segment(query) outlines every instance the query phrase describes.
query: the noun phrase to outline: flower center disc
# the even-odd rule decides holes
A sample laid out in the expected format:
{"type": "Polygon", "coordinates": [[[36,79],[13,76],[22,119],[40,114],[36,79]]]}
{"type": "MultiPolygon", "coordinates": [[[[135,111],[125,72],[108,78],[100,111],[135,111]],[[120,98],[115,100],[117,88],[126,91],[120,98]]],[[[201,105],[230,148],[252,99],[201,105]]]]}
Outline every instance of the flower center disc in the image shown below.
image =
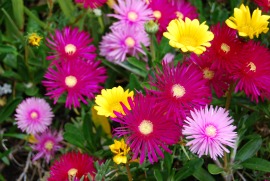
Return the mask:
{"type": "Polygon", "coordinates": [[[214,71],[209,70],[209,68],[205,68],[203,71],[203,76],[206,80],[207,79],[211,80],[214,76],[214,71]]]}
{"type": "Polygon", "coordinates": [[[186,36],[182,36],[179,41],[180,43],[186,46],[190,46],[195,47],[197,46],[197,41],[192,37],[186,36]]]}
{"type": "Polygon", "coordinates": [[[37,119],[38,117],[38,113],[36,111],[32,111],[30,114],[30,117],[33,119],[37,119]]]}
{"type": "Polygon", "coordinates": [[[225,43],[222,43],[221,46],[221,50],[225,53],[227,54],[230,50],[230,46],[225,43]]]}
{"type": "Polygon", "coordinates": [[[68,176],[69,176],[73,177],[77,174],[78,170],[74,168],[71,168],[68,172],[68,176]]]}
{"type": "Polygon", "coordinates": [[[156,19],[160,19],[162,15],[160,11],[157,10],[153,12],[153,14],[156,19]]]}
{"type": "Polygon", "coordinates": [[[53,145],[54,145],[52,141],[50,141],[50,140],[46,142],[45,145],[46,150],[50,151],[51,149],[52,151],[53,145]]]}
{"type": "Polygon", "coordinates": [[[133,22],[135,22],[137,20],[138,16],[136,12],[132,11],[131,10],[128,14],[128,19],[133,22]]]}
{"type": "Polygon", "coordinates": [[[65,83],[67,87],[68,86],[70,88],[74,87],[77,83],[77,78],[75,76],[69,75],[71,76],[67,76],[65,79],[65,83]]]}
{"type": "Polygon", "coordinates": [[[184,16],[181,12],[177,11],[176,10],[176,15],[178,19],[183,19],[184,17],[184,16]]]}
{"type": "Polygon", "coordinates": [[[147,135],[153,132],[153,125],[151,121],[147,120],[143,120],[138,127],[140,132],[145,135],[147,135]]]}
{"type": "Polygon", "coordinates": [[[72,44],[67,44],[65,47],[65,52],[69,55],[73,55],[76,51],[76,46],[75,46],[72,44]]]}
{"type": "Polygon", "coordinates": [[[205,128],[205,133],[208,137],[212,137],[211,138],[216,136],[217,132],[216,126],[215,128],[213,125],[210,125],[205,128]]]}
{"type": "Polygon", "coordinates": [[[256,65],[252,62],[251,62],[246,66],[250,68],[249,70],[255,72],[256,72],[256,65]]]}
{"type": "Polygon", "coordinates": [[[128,36],[125,40],[126,47],[127,46],[131,48],[134,47],[135,43],[135,40],[133,38],[129,37],[128,36]]]}
{"type": "Polygon", "coordinates": [[[184,87],[178,84],[176,84],[172,86],[172,92],[174,97],[179,98],[183,97],[184,96],[186,92],[184,87]]]}

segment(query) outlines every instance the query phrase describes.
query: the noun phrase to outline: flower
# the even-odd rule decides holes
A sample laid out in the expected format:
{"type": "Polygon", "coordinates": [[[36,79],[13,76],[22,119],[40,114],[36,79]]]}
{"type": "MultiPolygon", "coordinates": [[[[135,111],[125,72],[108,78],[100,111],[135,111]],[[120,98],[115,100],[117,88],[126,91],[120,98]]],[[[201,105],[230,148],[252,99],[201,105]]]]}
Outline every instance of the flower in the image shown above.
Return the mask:
{"type": "Polygon", "coordinates": [[[40,43],[42,39],[43,38],[36,33],[30,33],[28,36],[28,44],[32,46],[40,46],[40,43]]]}
{"type": "Polygon", "coordinates": [[[72,152],[70,152],[63,155],[56,161],[53,164],[50,168],[50,176],[47,181],[61,181],[76,180],[74,179],[80,180],[84,175],[84,181],[88,181],[88,176],[86,175],[90,174],[93,180],[96,171],[94,165],[94,159],[88,155],[77,152],[78,153],[72,152]]]}
{"type": "Polygon", "coordinates": [[[102,83],[106,80],[105,72],[106,72],[105,68],[99,66],[100,62],[86,62],[78,60],[69,61],[67,62],[63,61],[49,68],[45,75],[46,80],[42,81],[44,86],[47,88],[47,95],[54,99],[54,103],[56,103],[61,95],[66,94],[66,102],[65,106],[70,109],[72,105],[75,107],[80,107],[80,100],[87,105],[87,100],[84,98],[86,97],[90,99],[94,98],[94,94],[99,92],[102,88],[100,85],[102,83]]]}
{"type": "Polygon", "coordinates": [[[50,52],[51,55],[46,57],[49,60],[58,60],[56,59],[67,60],[81,59],[86,60],[93,60],[97,57],[95,52],[96,48],[90,43],[92,43],[92,39],[91,39],[89,34],[88,33],[83,31],[79,32],[78,28],[71,29],[70,27],[65,27],[62,31],[58,30],[55,31],[55,35],[50,34],[50,38],[47,38],[47,45],[50,49],[54,51],[55,52],[50,52]]]}
{"type": "Polygon", "coordinates": [[[198,19],[198,15],[196,7],[192,5],[192,4],[187,1],[183,0],[174,0],[176,1],[171,1],[172,5],[176,6],[176,13],[175,11],[177,18],[184,19],[187,17],[191,19],[198,19]]]}
{"type": "Polygon", "coordinates": [[[248,97],[251,97],[251,100],[258,102],[258,98],[261,97],[262,101],[265,98],[270,98],[270,91],[269,87],[270,83],[270,73],[269,69],[270,65],[270,54],[269,49],[253,41],[250,41],[242,48],[246,51],[241,53],[238,60],[239,64],[235,67],[232,73],[232,77],[237,83],[234,91],[244,91],[248,97]]]}
{"type": "Polygon", "coordinates": [[[126,58],[127,55],[129,55],[137,57],[139,53],[145,54],[145,53],[142,48],[141,44],[142,44],[146,47],[150,45],[150,41],[148,36],[146,32],[141,30],[134,27],[124,26],[123,24],[123,26],[115,28],[111,33],[109,33],[102,37],[102,40],[100,44],[100,54],[101,56],[105,56],[107,60],[112,62],[117,63],[123,62],[126,58]]]}
{"type": "Polygon", "coordinates": [[[102,6],[108,1],[106,0],[75,0],[76,3],[83,3],[84,7],[85,8],[89,8],[94,9],[102,6]]]}
{"type": "Polygon", "coordinates": [[[93,106],[91,109],[91,117],[94,124],[96,128],[101,127],[104,133],[105,132],[110,138],[112,134],[111,133],[111,128],[108,118],[102,115],[102,116],[97,114],[96,108],[95,110],[93,106]]]}
{"type": "Polygon", "coordinates": [[[226,22],[226,23],[230,28],[238,30],[239,36],[247,37],[247,36],[251,39],[253,39],[255,34],[258,39],[259,34],[263,33],[267,33],[269,29],[268,26],[269,23],[268,20],[270,17],[269,15],[262,15],[262,12],[258,8],[253,12],[251,17],[250,11],[248,6],[244,6],[242,3],[239,10],[239,8],[234,8],[234,16],[232,16],[224,22],[226,22]]]}
{"type": "Polygon", "coordinates": [[[7,94],[12,93],[12,89],[10,84],[4,83],[3,86],[0,86],[0,96],[7,94]]]}
{"type": "Polygon", "coordinates": [[[143,96],[140,92],[134,97],[134,101],[130,98],[128,99],[131,110],[129,110],[123,103],[122,106],[125,114],[124,115],[120,113],[116,112],[115,113],[117,117],[112,119],[112,120],[121,124],[121,127],[114,128],[115,135],[119,137],[126,136],[126,142],[130,147],[133,153],[132,160],[136,159],[140,154],[140,164],[142,164],[148,155],[149,163],[158,162],[158,156],[164,158],[163,150],[167,152],[172,153],[167,146],[174,144],[179,140],[180,130],[176,124],[171,120],[166,118],[164,113],[164,109],[160,109],[155,98],[151,96],[143,96]]]}
{"type": "Polygon", "coordinates": [[[62,147],[58,144],[63,140],[62,134],[55,131],[52,131],[48,130],[46,131],[45,131],[40,134],[35,135],[35,139],[38,141],[33,145],[32,146],[33,150],[38,151],[38,153],[34,156],[33,161],[40,159],[41,157],[45,157],[47,163],[49,163],[50,159],[54,157],[54,153],[62,147]]]}
{"type": "Polygon", "coordinates": [[[121,102],[123,104],[130,110],[130,107],[128,103],[128,97],[130,97],[133,99],[134,92],[132,91],[126,90],[125,92],[124,89],[120,86],[109,89],[102,89],[101,94],[102,95],[97,95],[95,98],[95,103],[98,105],[93,108],[96,109],[98,115],[103,115],[107,117],[116,117],[114,111],[120,112],[120,113],[124,114],[124,112],[121,106],[121,102]]]}
{"type": "Polygon", "coordinates": [[[116,3],[113,7],[116,13],[118,14],[109,14],[107,15],[118,19],[120,21],[118,21],[113,24],[114,27],[122,26],[122,24],[133,26],[136,26],[137,28],[141,28],[145,22],[150,20],[153,19],[152,16],[153,13],[151,9],[149,9],[147,4],[144,1],[140,0],[128,0],[126,1],[122,0],[118,0],[118,6],[116,3]]]}
{"type": "Polygon", "coordinates": [[[130,149],[125,142],[123,138],[122,137],[121,141],[114,140],[114,144],[113,144],[109,146],[110,150],[116,155],[113,157],[113,161],[117,164],[123,163],[127,163],[127,155],[130,150],[130,149]]]}
{"type": "Polygon", "coordinates": [[[162,63],[163,70],[158,70],[155,74],[155,78],[150,78],[150,83],[154,88],[150,91],[156,98],[159,104],[159,106],[162,110],[166,110],[167,117],[174,117],[175,121],[181,126],[183,120],[189,113],[193,108],[198,108],[206,105],[210,103],[212,96],[210,87],[206,79],[204,79],[202,74],[199,68],[192,64],[187,65],[186,63],[181,65],[180,63],[175,67],[170,67],[170,65],[164,62],[162,63]]]}
{"type": "Polygon", "coordinates": [[[264,12],[268,12],[270,9],[270,1],[268,0],[253,0],[257,5],[261,7],[264,12]]]}
{"type": "Polygon", "coordinates": [[[218,70],[225,69],[225,72],[230,73],[237,62],[236,60],[242,50],[243,44],[240,40],[237,35],[237,31],[228,27],[226,24],[217,24],[213,26],[212,25],[211,30],[214,34],[214,38],[211,42],[211,47],[209,47],[207,51],[203,54],[207,54],[206,57],[209,57],[213,63],[213,67],[218,70]]]}
{"type": "Polygon", "coordinates": [[[191,152],[198,154],[200,158],[203,155],[207,155],[209,154],[212,159],[216,160],[219,155],[220,158],[223,154],[223,151],[230,153],[226,146],[233,147],[237,137],[237,133],[233,131],[237,128],[232,125],[233,119],[229,116],[229,112],[223,108],[219,107],[213,108],[212,104],[209,109],[208,107],[198,109],[191,112],[191,116],[186,118],[185,123],[186,123],[183,127],[183,135],[189,140],[187,144],[190,148],[191,152]]]}
{"type": "Polygon", "coordinates": [[[202,54],[207,49],[204,47],[209,47],[212,45],[209,41],[213,40],[214,36],[213,32],[208,31],[208,26],[206,26],[204,21],[201,25],[197,19],[191,20],[189,18],[185,18],[185,21],[181,20],[183,19],[177,18],[179,19],[172,20],[169,24],[167,28],[168,32],[164,32],[164,36],[170,40],[169,43],[172,47],[179,48],[184,52],[190,51],[195,53],[198,54],[202,54]]]}
{"type": "Polygon", "coordinates": [[[53,114],[50,106],[44,99],[40,98],[31,97],[26,99],[21,103],[18,106],[16,110],[15,119],[17,122],[18,128],[19,128],[29,134],[33,134],[40,133],[46,130],[47,128],[51,123],[54,116],[54,114],[53,114]]]}

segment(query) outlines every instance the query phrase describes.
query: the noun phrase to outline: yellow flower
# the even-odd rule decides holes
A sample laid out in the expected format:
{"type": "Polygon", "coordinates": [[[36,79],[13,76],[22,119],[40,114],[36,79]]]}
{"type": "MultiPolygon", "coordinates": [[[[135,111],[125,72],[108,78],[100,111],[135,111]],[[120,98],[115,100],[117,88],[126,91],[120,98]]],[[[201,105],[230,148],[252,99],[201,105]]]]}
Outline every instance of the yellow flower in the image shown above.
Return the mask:
{"type": "Polygon", "coordinates": [[[226,23],[230,28],[238,30],[239,36],[241,36],[245,37],[249,36],[250,39],[253,39],[255,34],[257,38],[263,31],[263,33],[267,33],[269,29],[267,26],[268,26],[268,20],[270,17],[269,15],[262,15],[262,11],[257,8],[257,9],[253,11],[252,16],[251,16],[250,12],[249,7],[242,4],[239,10],[239,8],[234,8],[234,16],[231,16],[228,20],[227,18],[226,23]]]}
{"type": "Polygon", "coordinates": [[[214,36],[214,34],[207,29],[209,28],[204,21],[201,25],[197,19],[191,20],[189,18],[185,18],[185,22],[180,18],[177,19],[175,19],[170,22],[167,28],[167,32],[164,32],[163,35],[170,40],[169,43],[172,47],[181,49],[184,52],[189,52],[187,51],[193,52],[199,55],[206,51],[206,47],[210,47],[211,45],[209,41],[213,40],[214,36]]]}
{"type": "Polygon", "coordinates": [[[121,101],[129,110],[131,109],[129,104],[128,101],[128,97],[130,97],[133,99],[134,92],[133,91],[129,92],[129,90],[124,91],[124,89],[120,86],[109,89],[104,89],[101,91],[101,95],[97,95],[95,98],[95,103],[98,105],[93,108],[96,109],[98,115],[103,115],[107,117],[111,116],[112,117],[116,117],[116,114],[115,116],[114,111],[120,112],[120,113],[124,114],[123,108],[122,107],[120,103],[121,101]]]}
{"type": "Polygon", "coordinates": [[[109,146],[110,150],[116,155],[113,157],[113,161],[117,164],[123,163],[127,163],[127,155],[130,150],[130,147],[127,146],[127,144],[125,144],[124,139],[121,139],[121,141],[114,140],[114,144],[113,144],[109,146]]]}
{"type": "Polygon", "coordinates": [[[97,112],[92,106],[91,111],[92,120],[96,127],[97,127],[101,126],[103,131],[110,137],[111,137],[111,128],[109,123],[108,118],[107,118],[104,116],[97,115],[97,112]]]}
{"type": "Polygon", "coordinates": [[[40,43],[42,39],[43,38],[36,33],[32,33],[28,35],[28,43],[33,46],[40,46],[40,43]]]}

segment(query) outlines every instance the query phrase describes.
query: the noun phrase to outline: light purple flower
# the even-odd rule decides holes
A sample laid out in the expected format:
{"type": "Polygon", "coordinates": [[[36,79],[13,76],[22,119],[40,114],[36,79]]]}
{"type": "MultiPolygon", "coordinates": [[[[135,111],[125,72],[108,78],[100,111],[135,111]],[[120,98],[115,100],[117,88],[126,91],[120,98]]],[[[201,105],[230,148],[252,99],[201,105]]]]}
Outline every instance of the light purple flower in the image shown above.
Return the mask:
{"type": "Polygon", "coordinates": [[[38,153],[34,156],[33,161],[37,160],[43,157],[44,157],[47,163],[49,163],[50,159],[55,155],[53,154],[61,148],[60,143],[63,139],[61,132],[46,130],[46,131],[40,134],[35,135],[35,137],[37,141],[38,142],[33,145],[32,146],[33,150],[38,151],[38,153]]]}
{"type": "Polygon", "coordinates": [[[17,121],[18,128],[19,128],[29,134],[34,134],[42,132],[46,130],[47,128],[51,123],[54,116],[53,114],[50,105],[44,100],[45,99],[32,97],[33,98],[28,98],[21,103],[17,108],[16,111],[15,118],[17,121]]]}
{"type": "Polygon", "coordinates": [[[230,153],[226,146],[233,147],[235,143],[237,137],[237,133],[233,131],[237,128],[232,125],[233,119],[229,116],[229,112],[223,108],[219,107],[213,108],[212,104],[208,110],[207,106],[198,110],[191,111],[191,116],[186,118],[185,123],[186,123],[183,127],[183,133],[189,141],[188,140],[187,146],[191,146],[190,147],[191,152],[198,154],[200,158],[203,155],[209,155],[212,159],[216,160],[217,158],[222,156],[224,151],[230,153]]]}

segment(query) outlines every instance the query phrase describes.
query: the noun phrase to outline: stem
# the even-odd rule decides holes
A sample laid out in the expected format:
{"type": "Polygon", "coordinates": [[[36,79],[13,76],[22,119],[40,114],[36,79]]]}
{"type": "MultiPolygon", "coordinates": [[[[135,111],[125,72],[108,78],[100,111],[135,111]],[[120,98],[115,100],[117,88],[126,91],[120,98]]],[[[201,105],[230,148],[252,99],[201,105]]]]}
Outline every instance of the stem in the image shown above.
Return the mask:
{"type": "Polygon", "coordinates": [[[126,163],[126,167],[128,179],[130,181],[132,181],[132,176],[130,170],[129,163],[126,163]]]}
{"type": "Polygon", "coordinates": [[[234,89],[234,83],[231,83],[229,87],[229,89],[227,95],[225,106],[225,109],[228,110],[229,109],[232,97],[232,93],[234,89]]]}
{"type": "Polygon", "coordinates": [[[151,41],[150,48],[152,59],[152,64],[156,59],[156,57],[154,43],[154,37],[155,35],[154,34],[150,34],[151,41]]]}
{"type": "Polygon", "coordinates": [[[188,159],[189,161],[190,159],[190,158],[187,153],[185,148],[182,144],[181,147],[184,153],[188,159]]]}

